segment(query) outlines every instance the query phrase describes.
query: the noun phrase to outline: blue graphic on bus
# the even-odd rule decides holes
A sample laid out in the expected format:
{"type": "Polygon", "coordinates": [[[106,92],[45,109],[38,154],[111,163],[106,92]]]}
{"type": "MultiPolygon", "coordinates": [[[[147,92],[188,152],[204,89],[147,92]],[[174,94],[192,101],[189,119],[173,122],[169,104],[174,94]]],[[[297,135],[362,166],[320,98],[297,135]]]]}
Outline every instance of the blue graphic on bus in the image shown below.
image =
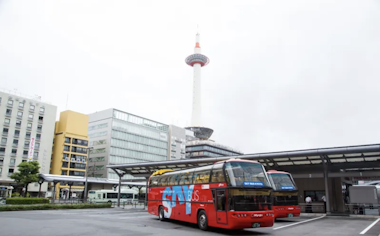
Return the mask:
{"type": "Polygon", "coordinates": [[[260,186],[260,187],[264,186],[264,183],[263,182],[255,181],[244,181],[243,184],[243,186],[251,186],[255,187],[260,186]]]}
{"type": "Polygon", "coordinates": [[[179,205],[183,205],[186,201],[186,214],[191,214],[191,203],[193,194],[194,186],[195,185],[182,185],[184,186],[180,186],[166,187],[164,191],[163,190],[162,200],[163,206],[167,208],[167,212],[165,209],[164,214],[166,218],[170,218],[172,212],[172,208],[176,206],[178,201],[179,205]]]}
{"type": "Polygon", "coordinates": [[[294,187],[292,186],[281,186],[281,190],[294,190],[294,187]]]}

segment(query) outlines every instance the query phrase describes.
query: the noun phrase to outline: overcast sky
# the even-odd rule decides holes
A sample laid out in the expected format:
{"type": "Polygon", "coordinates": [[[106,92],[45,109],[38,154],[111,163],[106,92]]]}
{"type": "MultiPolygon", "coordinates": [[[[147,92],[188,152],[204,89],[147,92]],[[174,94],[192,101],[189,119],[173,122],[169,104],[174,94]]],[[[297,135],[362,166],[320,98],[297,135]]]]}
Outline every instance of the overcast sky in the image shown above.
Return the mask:
{"type": "Polygon", "coordinates": [[[184,59],[193,53],[197,23],[201,34],[202,53],[210,57],[210,64],[202,69],[202,85],[204,125],[215,129],[212,139],[247,153],[379,143],[380,133],[380,4],[378,0],[305,1],[277,0],[268,1],[250,0],[224,1],[220,0],[184,1],[146,0],[92,1],[10,1],[0,0],[0,87],[32,95],[36,94],[58,107],[58,112],[68,109],[87,114],[112,107],[168,124],[183,126],[190,125],[193,69],[185,64],[184,59]]]}

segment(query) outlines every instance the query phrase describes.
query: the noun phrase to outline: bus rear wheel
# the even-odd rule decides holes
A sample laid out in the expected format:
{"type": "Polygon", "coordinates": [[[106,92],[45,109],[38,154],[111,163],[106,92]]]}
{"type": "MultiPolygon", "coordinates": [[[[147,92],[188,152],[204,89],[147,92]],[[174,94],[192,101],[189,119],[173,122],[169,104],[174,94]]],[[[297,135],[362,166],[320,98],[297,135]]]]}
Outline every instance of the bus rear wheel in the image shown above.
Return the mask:
{"type": "Polygon", "coordinates": [[[162,206],[159,207],[159,211],[158,214],[159,212],[158,216],[159,214],[159,219],[160,221],[164,221],[164,210],[162,206]]]}
{"type": "Polygon", "coordinates": [[[208,222],[206,212],[203,210],[201,210],[198,214],[198,226],[200,229],[205,231],[208,230],[208,222]]]}

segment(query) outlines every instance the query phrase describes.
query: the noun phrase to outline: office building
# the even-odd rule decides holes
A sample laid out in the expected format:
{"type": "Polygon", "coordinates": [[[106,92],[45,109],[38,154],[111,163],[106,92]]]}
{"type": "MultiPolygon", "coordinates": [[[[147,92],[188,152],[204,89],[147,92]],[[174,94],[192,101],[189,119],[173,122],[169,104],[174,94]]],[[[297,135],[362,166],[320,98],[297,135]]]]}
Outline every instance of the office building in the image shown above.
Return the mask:
{"type": "MultiPolygon", "coordinates": [[[[80,176],[85,176],[86,172],[86,166],[88,142],[88,123],[89,119],[88,115],[83,114],[72,111],[65,111],[60,113],[60,119],[55,124],[55,132],[51,165],[51,174],[57,175],[80,176]]],[[[58,183],[56,187],[56,197],[62,196],[64,199],[71,190],[71,196],[75,195],[80,197],[84,189],[84,185],[81,183],[74,183],[70,191],[70,187],[67,183],[63,184],[58,183]]]]}
{"type": "MultiPolygon", "coordinates": [[[[23,188],[23,186],[19,186],[9,177],[12,173],[17,172],[17,166],[22,162],[30,160],[34,160],[40,162],[40,173],[49,173],[52,150],[52,145],[54,133],[54,126],[56,118],[57,107],[40,101],[40,98],[30,98],[24,95],[4,92],[0,92],[0,130],[1,134],[0,153],[0,185],[14,185],[14,192],[19,192],[19,188],[23,188]]],[[[28,191],[31,196],[37,196],[39,189],[39,183],[31,183],[28,187],[28,191]]],[[[47,189],[47,183],[43,183],[41,187],[41,192],[45,193],[47,189]]]]}
{"type": "Polygon", "coordinates": [[[186,144],[187,140],[191,140],[195,139],[194,134],[191,130],[186,129],[173,125],[169,125],[169,136],[170,140],[169,151],[169,158],[170,160],[174,160],[185,159],[186,157],[186,144]]]}
{"type": "MultiPolygon", "coordinates": [[[[95,148],[91,152],[91,159],[90,166],[95,166],[93,173],[89,172],[89,176],[91,176],[112,179],[120,178],[110,169],[105,168],[107,164],[133,163],[153,161],[161,161],[168,160],[169,130],[169,126],[149,119],[138,116],[112,108],[95,113],[89,114],[89,122],[88,133],[90,144],[88,145],[95,148]]],[[[123,179],[133,179],[133,176],[124,176],[123,179]]]]}
{"type": "Polygon", "coordinates": [[[227,156],[242,155],[243,153],[230,147],[223,145],[217,143],[211,140],[201,140],[197,139],[199,140],[192,140],[187,142],[186,145],[186,158],[203,158],[214,157],[227,156]]]}

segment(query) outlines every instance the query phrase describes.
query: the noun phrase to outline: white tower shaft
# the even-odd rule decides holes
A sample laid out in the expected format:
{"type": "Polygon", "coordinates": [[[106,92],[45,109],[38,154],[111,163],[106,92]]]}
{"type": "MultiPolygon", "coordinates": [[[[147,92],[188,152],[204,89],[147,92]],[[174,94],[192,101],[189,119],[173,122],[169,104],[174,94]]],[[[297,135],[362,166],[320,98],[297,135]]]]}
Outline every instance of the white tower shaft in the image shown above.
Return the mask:
{"type": "Polygon", "coordinates": [[[193,70],[194,75],[193,80],[193,101],[192,118],[191,125],[194,127],[201,127],[202,125],[202,119],[201,109],[202,111],[201,102],[201,64],[197,63],[193,65],[193,70]]]}
{"type": "MultiPolygon", "coordinates": [[[[193,81],[193,101],[192,118],[191,125],[197,127],[201,127],[202,125],[202,120],[201,93],[201,64],[196,62],[193,66],[193,74],[194,72],[193,81]]],[[[196,54],[200,54],[201,53],[201,49],[199,44],[200,42],[200,36],[198,32],[196,35],[196,44],[194,49],[194,53],[196,54]]]]}

